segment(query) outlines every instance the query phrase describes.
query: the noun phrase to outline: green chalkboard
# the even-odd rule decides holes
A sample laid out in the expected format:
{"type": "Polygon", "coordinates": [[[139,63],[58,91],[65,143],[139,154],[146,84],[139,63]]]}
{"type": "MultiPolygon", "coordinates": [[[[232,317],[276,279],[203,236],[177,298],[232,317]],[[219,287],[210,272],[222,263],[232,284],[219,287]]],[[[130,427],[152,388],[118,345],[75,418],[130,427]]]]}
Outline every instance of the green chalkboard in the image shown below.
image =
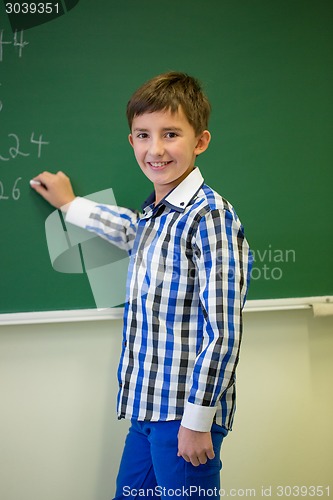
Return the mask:
{"type": "Polygon", "coordinates": [[[171,0],[166,3],[155,1],[75,0],[50,3],[60,11],[39,19],[22,14],[17,22],[6,13],[5,2],[0,3],[0,206],[1,228],[0,263],[0,309],[2,313],[90,308],[96,306],[86,273],[59,273],[52,268],[45,235],[45,220],[54,210],[29,187],[29,180],[43,170],[63,170],[71,177],[76,193],[84,196],[111,188],[118,204],[138,208],[152,189],[137,165],[127,139],[128,132],[125,109],[128,98],[139,85],[156,74],[170,70],[185,71],[198,77],[203,83],[213,106],[211,123],[212,143],[198,163],[207,182],[234,205],[244,225],[255,256],[252,284],[249,298],[256,299],[333,295],[333,241],[332,226],[333,204],[333,142],[332,137],[333,97],[333,35],[332,28],[333,6],[331,0],[235,0],[171,0]]]}

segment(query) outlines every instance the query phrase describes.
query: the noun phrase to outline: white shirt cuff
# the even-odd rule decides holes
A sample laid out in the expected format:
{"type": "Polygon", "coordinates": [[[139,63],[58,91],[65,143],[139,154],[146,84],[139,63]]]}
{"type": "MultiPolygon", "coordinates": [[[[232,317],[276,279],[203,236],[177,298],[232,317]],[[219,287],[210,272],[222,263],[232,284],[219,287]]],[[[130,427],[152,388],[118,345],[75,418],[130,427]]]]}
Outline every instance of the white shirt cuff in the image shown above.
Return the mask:
{"type": "Polygon", "coordinates": [[[66,214],[65,221],[80,227],[85,228],[87,224],[88,220],[96,205],[96,202],[80,197],[76,197],[70,204],[66,214]]]}
{"type": "Polygon", "coordinates": [[[211,429],[213,421],[217,408],[213,407],[202,406],[187,402],[185,406],[183,417],[181,423],[182,426],[192,430],[203,432],[209,432],[211,429]]]}

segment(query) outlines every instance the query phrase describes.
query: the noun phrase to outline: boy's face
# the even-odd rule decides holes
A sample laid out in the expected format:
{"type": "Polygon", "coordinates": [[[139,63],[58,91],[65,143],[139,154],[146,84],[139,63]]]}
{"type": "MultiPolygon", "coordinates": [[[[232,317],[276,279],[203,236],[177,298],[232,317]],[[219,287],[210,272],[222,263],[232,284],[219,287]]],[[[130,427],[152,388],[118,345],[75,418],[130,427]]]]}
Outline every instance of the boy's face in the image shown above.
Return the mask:
{"type": "Polygon", "coordinates": [[[197,137],[194,130],[180,106],[177,112],[172,114],[170,110],[147,113],[134,117],[129,141],[133,148],[136,159],[144,174],[153,182],[156,195],[156,204],[184,179],[194,168],[196,156],[207,149],[210,139],[210,133],[206,130],[197,137]]]}

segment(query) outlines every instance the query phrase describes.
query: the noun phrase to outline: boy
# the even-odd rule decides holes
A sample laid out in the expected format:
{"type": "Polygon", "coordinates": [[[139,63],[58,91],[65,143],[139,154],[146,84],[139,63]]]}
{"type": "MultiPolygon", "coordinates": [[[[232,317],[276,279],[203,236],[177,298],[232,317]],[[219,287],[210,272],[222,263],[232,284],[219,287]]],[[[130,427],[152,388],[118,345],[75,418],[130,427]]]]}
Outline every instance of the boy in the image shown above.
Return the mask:
{"type": "Polygon", "coordinates": [[[66,220],[96,233],[129,252],[131,257],[128,272],[122,352],[118,372],[119,385],[118,418],[131,418],[131,426],[126,441],[117,481],[116,499],[132,496],[171,496],[199,498],[205,494],[219,499],[221,461],[219,457],[222,441],[231,428],[235,409],[235,372],[238,361],[242,329],[242,308],[245,302],[250,272],[250,252],[240,221],[229,203],[205,184],[199,170],[195,165],[196,157],[208,148],[211,136],[207,128],[211,107],[197,80],[182,73],[170,72],[153,78],[137,90],[128,103],[127,114],[130,129],[129,140],[141,170],[153,183],[154,191],[143,207],[143,214],[114,206],[99,205],[89,200],[75,197],[69,180],[63,173],[53,174],[45,172],[34,178],[42,184],[33,188],[53,205],[67,211],[66,220]]]}

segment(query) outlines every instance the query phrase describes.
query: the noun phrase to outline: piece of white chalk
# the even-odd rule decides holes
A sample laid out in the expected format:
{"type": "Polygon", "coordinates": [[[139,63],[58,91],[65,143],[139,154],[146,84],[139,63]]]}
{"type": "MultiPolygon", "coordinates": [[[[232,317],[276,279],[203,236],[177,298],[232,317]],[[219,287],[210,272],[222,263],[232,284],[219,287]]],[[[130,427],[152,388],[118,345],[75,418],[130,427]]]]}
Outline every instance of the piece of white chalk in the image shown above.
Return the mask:
{"type": "Polygon", "coordinates": [[[30,180],[30,185],[41,185],[41,182],[39,181],[34,180],[30,180]]]}

